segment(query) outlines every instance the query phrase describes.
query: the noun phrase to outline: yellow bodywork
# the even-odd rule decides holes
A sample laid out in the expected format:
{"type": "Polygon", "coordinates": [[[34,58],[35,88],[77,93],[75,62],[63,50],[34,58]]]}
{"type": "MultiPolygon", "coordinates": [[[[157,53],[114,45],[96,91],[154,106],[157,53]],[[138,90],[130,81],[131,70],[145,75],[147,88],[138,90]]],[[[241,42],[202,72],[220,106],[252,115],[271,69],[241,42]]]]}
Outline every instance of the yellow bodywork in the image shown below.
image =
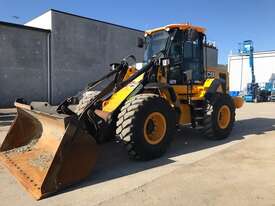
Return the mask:
{"type": "Polygon", "coordinates": [[[229,72],[228,74],[227,70],[221,69],[214,67],[208,67],[207,70],[207,77],[209,78],[224,79],[227,84],[226,85],[226,92],[229,92],[229,83],[228,85],[229,79],[229,72]]]}
{"type": "Polygon", "coordinates": [[[191,123],[191,112],[190,105],[188,104],[181,104],[180,107],[181,114],[180,116],[179,123],[183,125],[191,123]]]}
{"type": "MultiPolygon", "coordinates": [[[[112,112],[119,107],[120,104],[134,91],[139,84],[139,83],[143,78],[143,74],[139,76],[132,82],[115,93],[111,96],[111,98],[103,102],[102,106],[103,108],[102,110],[105,112],[112,112]]],[[[128,79],[131,75],[132,74],[126,74],[128,79]]],[[[134,69],[133,72],[135,71],[134,69]]]]}
{"type": "MultiPolygon", "coordinates": [[[[177,98],[179,101],[183,101],[188,99],[187,94],[192,94],[191,98],[193,100],[203,100],[206,92],[211,85],[214,79],[207,79],[204,83],[203,85],[194,85],[192,88],[192,93],[188,89],[187,85],[175,85],[173,86],[175,93],[176,91],[177,98]]],[[[181,113],[179,121],[179,123],[183,125],[192,123],[191,122],[191,112],[190,105],[186,103],[184,104],[181,103],[180,106],[181,113]]]]}
{"type": "Polygon", "coordinates": [[[134,67],[133,66],[129,67],[123,79],[125,81],[126,80],[136,72],[138,70],[134,67]]]}
{"type": "MultiPolygon", "coordinates": [[[[179,120],[179,124],[185,125],[191,123],[191,112],[190,105],[187,103],[188,97],[191,97],[191,100],[204,100],[205,95],[209,88],[212,84],[215,79],[224,77],[226,82],[227,82],[226,87],[226,92],[230,91],[229,90],[228,85],[228,72],[215,68],[208,68],[208,74],[209,78],[205,80],[203,84],[199,85],[193,85],[191,89],[190,86],[184,85],[172,85],[177,97],[178,102],[181,102],[177,105],[180,109],[181,113],[179,120]]],[[[103,102],[102,107],[104,112],[111,112],[115,111],[128,96],[136,89],[139,84],[139,82],[143,79],[143,75],[141,75],[135,79],[135,80],[112,95],[111,98],[103,102]]],[[[172,106],[173,104],[170,94],[167,90],[160,91],[160,95],[168,101],[172,106]]],[[[243,99],[236,97],[234,97],[233,100],[236,108],[240,108],[243,104],[243,99]]],[[[125,75],[124,80],[128,79],[129,77],[137,71],[135,67],[130,67],[125,75]]],[[[164,75],[158,72],[158,81],[161,83],[167,83],[167,79],[166,74],[164,75]]],[[[218,86],[217,92],[223,92],[222,86],[218,86]]]]}
{"type": "Polygon", "coordinates": [[[187,100],[188,97],[187,94],[191,95],[191,99],[194,100],[203,100],[206,92],[211,85],[214,79],[215,78],[211,78],[206,80],[203,85],[193,85],[192,88],[192,92],[190,87],[189,89],[187,85],[173,85],[173,88],[176,93],[178,99],[181,100],[187,100]]]}

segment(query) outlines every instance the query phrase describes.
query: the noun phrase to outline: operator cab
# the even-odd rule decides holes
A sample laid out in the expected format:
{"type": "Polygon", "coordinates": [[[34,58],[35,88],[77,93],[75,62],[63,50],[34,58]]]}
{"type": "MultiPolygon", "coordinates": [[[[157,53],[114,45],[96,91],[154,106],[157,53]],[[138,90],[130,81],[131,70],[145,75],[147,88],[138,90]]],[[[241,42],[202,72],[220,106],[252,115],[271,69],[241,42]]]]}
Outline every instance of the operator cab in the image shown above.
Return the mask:
{"type": "Polygon", "coordinates": [[[197,83],[201,83],[205,78],[205,73],[203,53],[203,47],[206,37],[205,39],[204,29],[200,27],[195,27],[188,24],[181,24],[177,25],[168,25],[168,26],[149,31],[146,31],[145,40],[145,45],[144,62],[148,62],[154,55],[162,51],[164,59],[169,59],[170,68],[168,74],[168,83],[172,85],[180,85],[187,84],[187,82],[197,83]]]}

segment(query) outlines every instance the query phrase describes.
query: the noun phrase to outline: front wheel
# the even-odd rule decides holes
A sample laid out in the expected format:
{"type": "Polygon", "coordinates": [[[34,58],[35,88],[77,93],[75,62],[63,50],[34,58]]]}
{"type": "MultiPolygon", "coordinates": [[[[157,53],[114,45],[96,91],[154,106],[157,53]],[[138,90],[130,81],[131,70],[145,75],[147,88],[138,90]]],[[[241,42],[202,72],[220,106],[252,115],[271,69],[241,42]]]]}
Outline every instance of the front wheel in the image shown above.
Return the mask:
{"type": "Polygon", "coordinates": [[[127,101],[122,108],[120,113],[118,116],[117,127],[116,132],[117,136],[125,145],[129,155],[131,158],[143,160],[148,160],[160,157],[165,152],[172,140],[175,130],[176,122],[176,118],[175,113],[173,109],[166,101],[166,100],[157,95],[153,94],[139,94],[127,101]]]}
{"type": "Polygon", "coordinates": [[[81,96],[78,104],[75,109],[75,113],[78,115],[80,115],[84,110],[87,105],[101,92],[99,91],[85,91],[81,96]]]}

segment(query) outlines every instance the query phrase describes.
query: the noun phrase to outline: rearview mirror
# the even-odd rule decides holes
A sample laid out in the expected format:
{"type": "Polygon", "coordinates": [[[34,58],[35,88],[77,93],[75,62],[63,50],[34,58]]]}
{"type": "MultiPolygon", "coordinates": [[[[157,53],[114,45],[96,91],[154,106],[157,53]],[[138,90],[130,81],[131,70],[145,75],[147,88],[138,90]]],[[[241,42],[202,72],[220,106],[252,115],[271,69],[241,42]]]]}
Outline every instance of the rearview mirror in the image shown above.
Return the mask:
{"type": "Polygon", "coordinates": [[[142,48],[144,47],[144,38],[138,37],[137,40],[137,47],[142,48]]]}

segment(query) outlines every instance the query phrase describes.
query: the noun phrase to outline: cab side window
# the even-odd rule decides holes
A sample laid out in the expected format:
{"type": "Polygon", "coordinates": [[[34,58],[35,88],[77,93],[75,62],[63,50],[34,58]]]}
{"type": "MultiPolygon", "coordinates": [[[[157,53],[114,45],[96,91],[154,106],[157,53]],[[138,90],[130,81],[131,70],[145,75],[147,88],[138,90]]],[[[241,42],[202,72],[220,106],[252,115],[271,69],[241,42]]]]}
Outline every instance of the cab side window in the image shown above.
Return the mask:
{"type": "Polygon", "coordinates": [[[200,33],[196,32],[191,35],[187,32],[185,33],[186,37],[185,36],[186,41],[184,43],[184,49],[183,47],[184,52],[183,61],[183,69],[186,71],[192,71],[192,79],[195,81],[199,81],[203,80],[204,75],[203,60],[203,37],[200,33]]]}
{"type": "Polygon", "coordinates": [[[182,32],[177,32],[172,41],[172,42],[169,53],[170,63],[170,70],[168,75],[169,83],[172,84],[183,84],[183,73],[182,75],[183,69],[183,37],[182,32]]]}
{"type": "Polygon", "coordinates": [[[189,30],[185,32],[178,31],[175,36],[172,42],[169,54],[171,65],[168,77],[170,84],[186,84],[187,79],[191,79],[194,81],[199,81],[203,80],[204,76],[203,59],[203,35],[193,30],[189,30]]]}

